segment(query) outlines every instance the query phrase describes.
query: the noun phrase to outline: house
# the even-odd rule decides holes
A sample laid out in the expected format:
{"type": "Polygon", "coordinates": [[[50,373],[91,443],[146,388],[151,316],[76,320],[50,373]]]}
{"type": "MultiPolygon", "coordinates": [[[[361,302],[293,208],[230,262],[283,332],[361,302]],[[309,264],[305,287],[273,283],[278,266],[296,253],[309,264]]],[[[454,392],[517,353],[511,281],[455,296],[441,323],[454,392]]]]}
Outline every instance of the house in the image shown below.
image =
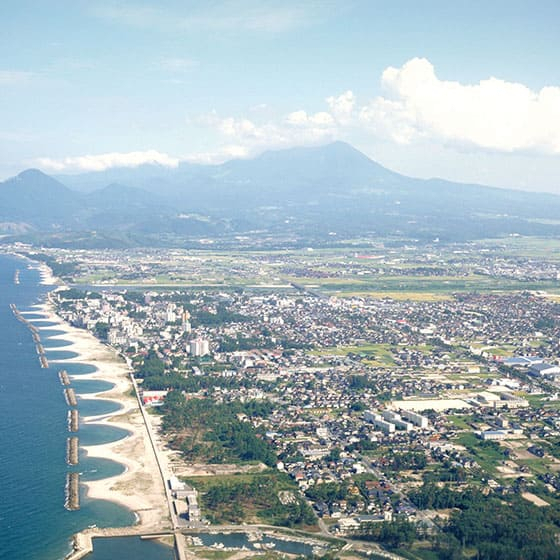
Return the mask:
{"type": "Polygon", "coordinates": [[[158,406],[162,405],[166,396],[169,391],[165,390],[163,391],[141,391],[141,399],[144,406],[158,406]]]}

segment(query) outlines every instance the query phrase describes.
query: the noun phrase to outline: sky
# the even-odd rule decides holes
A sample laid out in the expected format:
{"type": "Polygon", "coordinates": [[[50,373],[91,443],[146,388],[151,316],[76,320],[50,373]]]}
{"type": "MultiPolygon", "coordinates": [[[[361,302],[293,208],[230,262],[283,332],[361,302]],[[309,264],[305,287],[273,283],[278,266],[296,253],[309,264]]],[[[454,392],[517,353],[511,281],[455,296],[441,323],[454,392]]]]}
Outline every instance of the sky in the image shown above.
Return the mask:
{"type": "Polygon", "coordinates": [[[408,176],[433,177],[519,189],[560,193],[560,3],[556,0],[182,0],[137,1],[95,0],[1,0],[0,11],[0,180],[33,166],[49,173],[62,174],[152,163],[173,167],[181,162],[212,163],[255,156],[266,150],[344,140],[383,165],[408,176]]]}

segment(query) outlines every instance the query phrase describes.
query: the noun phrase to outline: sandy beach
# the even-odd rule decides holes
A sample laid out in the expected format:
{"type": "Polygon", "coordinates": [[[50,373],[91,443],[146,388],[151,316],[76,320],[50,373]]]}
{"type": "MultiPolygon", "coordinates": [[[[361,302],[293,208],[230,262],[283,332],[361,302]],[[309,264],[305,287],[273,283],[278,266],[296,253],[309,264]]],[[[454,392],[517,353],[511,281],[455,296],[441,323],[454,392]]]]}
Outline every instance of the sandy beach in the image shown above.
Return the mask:
{"type": "MultiPolygon", "coordinates": [[[[82,397],[117,401],[123,408],[111,414],[95,417],[85,417],[80,420],[87,423],[103,423],[128,430],[130,435],[118,441],[106,444],[82,447],[90,457],[99,457],[114,460],[126,466],[125,472],[117,476],[87,483],[88,496],[92,498],[114,501],[132,510],[137,515],[139,528],[146,530],[161,530],[169,528],[170,524],[167,504],[162,480],[142,415],[136,399],[133,395],[128,366],[112,349],[105,346],[87,331],[73,327],[64,322],[54,312],[52,304],[48,303],[34,307],[37,311],[44,314],[44,320],[58,323],[56,329],[65,331],[49,340],[63,339],[73,342],[62,349],[78,353],[78,357],[49,364],[51,369],[64,369],[64,363],[78,362],[91,364],[98,369],[93,373],[79,376],[79,379],[93,379],[107,381],[115,385],[108,391],[82,397]]],[[[50,274],[50,269],[41,270],[44,283],[50,283],[54,280],[50,274]]],[[[41,330],[41,320],[34,320],[34,324],[41,330]]]]}
{"type": "Polygon", "coordinates": [[[41,285],[57,285],[57,279],[53,276],[52,271],[46,264],[40,263],[38,266],[39,273],[41,278],[41,285]]]}

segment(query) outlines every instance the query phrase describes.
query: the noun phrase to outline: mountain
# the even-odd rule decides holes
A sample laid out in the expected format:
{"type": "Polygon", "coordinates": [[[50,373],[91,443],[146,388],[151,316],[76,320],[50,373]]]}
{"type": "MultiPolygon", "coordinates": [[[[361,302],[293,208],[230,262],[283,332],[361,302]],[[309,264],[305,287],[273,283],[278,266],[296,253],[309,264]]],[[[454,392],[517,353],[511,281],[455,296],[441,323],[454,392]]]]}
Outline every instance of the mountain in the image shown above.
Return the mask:
{"type": "Polygon", "coordinates": [[[36,169],[29,169],[10,179],[0,184],[0,222],[26,222],[40,227],[55,228],[75,221],[73,216],[80,206],[79,196],[61,183],[36,169]]]}
{"type": "Polygon", "coordinates": [[[52,178],[36,170],[29,170],[0,184],[0,223],[9,224],[11,231],[28,232],[30,228],[47,240],[49,232],[82,231],[82,244],[89,231],[95,231],[100,244],[117,237],[120,244],[182,244],[189,238],[214,237],[234,243],[235,234],[299,244],[331,243],[341,239],[367,236],[411,238],[428,241],[436,237],[443,241],[458,241],[517,233],[528,235],[559,235],[560,196],[532,193],[450,182],[438,179],[423,180],[407,177],[386,169],[348,144],[337,142],[325,146],[298,148],[266,152],[251,160],[234,160],[218,165],[198,165],[182,163],[175,168],[147,165],[52,178]]]}
{"type": "Polygon", "coordinates": [[[188,173],[191,168],[196,170],[197,166],[186,163],[181,163],[178,168],[171,168],[157,164],[146,164],[135,167],[112,168],[107,170],[73,174],[58,175],[54,178],[76,191],[82,193],[91,193],[112,184],[128,185],[145,190],[155,192],[159,191],[158,186],[170,179],[174,180],[178,174],[188,173]]]}
{"type": "Polygon", "coordinates": [[[216,208],[216,204],[230,207],[231,202],[238,204],[246,198],[251,205],[257,200],[268,204],[272,201],[284,202],[287,195],[294,193],[314,195],[326,188],[334,187],[342,192],[351,184],[367,184],[373,181],[378,185],[388,185],[397,181],[401,176],[384,168],[348,144],[340,141],[320,147],[303,147],[265,152],[252,160],[234,160],[218,165],[205,165],[182,163],[175,169],[157,165],[144,165],[134,168],[121,168],[75,175],[61,175],[56,178],[77,191],[90,192],[111,183],[133,186],[178,201],[184,201],[186,196],[198,206],[216,208]]]}

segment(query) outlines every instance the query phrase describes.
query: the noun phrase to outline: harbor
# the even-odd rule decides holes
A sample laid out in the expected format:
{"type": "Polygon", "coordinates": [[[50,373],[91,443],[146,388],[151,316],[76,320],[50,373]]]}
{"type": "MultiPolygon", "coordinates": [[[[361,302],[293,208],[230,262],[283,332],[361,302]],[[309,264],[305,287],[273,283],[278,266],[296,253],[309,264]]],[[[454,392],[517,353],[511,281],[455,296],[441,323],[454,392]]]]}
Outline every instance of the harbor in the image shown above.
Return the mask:
{"type": "MultiPolygon", "coordinates": [[[[94,551],[95,541],[99,541],[119,539],[126,540],[133,538],[143,541],[164,540],[171,542],[174,538],[174,534],[169,531],[160,531],[158,532],[142,529],[138,527],[118,528],[99,528],[92,526],[74,535],[72,542],[72,551],[65,558],[65,560],[79,560],[86,557],[94,551]]],[[[172,547],[169,547],[169,554],[175,556],[175,558],[185,558],[179,555],[176,544],[172,547]]]]}

